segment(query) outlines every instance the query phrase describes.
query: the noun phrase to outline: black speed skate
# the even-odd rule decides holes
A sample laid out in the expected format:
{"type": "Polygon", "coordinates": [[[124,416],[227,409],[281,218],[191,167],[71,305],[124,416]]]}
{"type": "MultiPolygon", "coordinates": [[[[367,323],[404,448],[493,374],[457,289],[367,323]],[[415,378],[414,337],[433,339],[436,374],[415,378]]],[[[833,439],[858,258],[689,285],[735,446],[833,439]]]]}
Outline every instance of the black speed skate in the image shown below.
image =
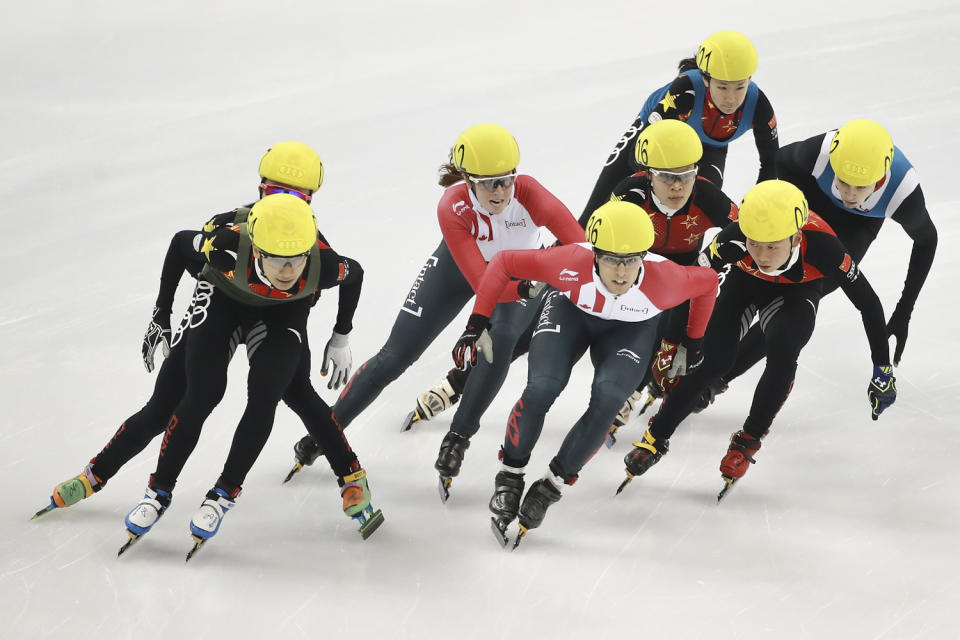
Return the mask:
{"type": "Polygon", "coordinates": [[[283,481],[283,484],[287,482],[305,466],[310,466],[323,454],[323,450],[314,438],[308,434],[299,440],[294,446],[295,464],[283,481]]]}
{"type": "Polygon", "coordinates": [[[513,546],[514,550],[520,544],[521,540],[528,530],[539,527],[545,518],[546,512],[550,505],[559,501],[562,495],[559,489],[547,478],[542,478],[533,483],[525,495],[519,511],[519,532],[513,546]]]}
{"type": "Polygon", "coordinates": [[[489,502],[489,509],[495,515],[491,519],[491,528],[501,547],[505,547],[509,541],[506,532],[508,525],[517,517],[525,483],[522,472],[513,472],[502,469],[495,477],[495,490],[489,502]]]}
{"type": "Polygon", "coordinates": [[[665,439],[658,441],[652,435],[648,429],[641,440],[633,443],[635,448],[624,457],[626,477],[615,492],[619,494],[635,476],[641,475],[660,460],[669,450],[669,441],[665,439]]]}
{"type": "Polygon", "coordinates": [[[440,475],[439,490],[441,500],[444,504],[449,499],[449,489],[452,483],[452,479],[458,475],[466,451],[470,445],[470,439],[451,430],[445,435],[440,447],[438,457],[435,463],[435,468],[440,475]]]}

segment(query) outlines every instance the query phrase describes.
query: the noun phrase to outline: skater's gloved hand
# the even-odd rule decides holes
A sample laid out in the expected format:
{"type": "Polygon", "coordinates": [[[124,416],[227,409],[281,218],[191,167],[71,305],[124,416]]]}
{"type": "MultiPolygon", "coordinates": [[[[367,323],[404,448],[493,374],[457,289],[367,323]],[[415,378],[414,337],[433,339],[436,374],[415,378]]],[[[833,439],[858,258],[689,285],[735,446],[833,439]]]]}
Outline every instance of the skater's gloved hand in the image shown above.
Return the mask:
{"type": "Polygon", "coordinates": [[[325,346],[321,371],[321,376],[326,376],[329,372],[331,376],[327,385],[328,389],[338,389],[340,385],[347,382],[352,364],[352,356],[348,341],[348,335],[339,334],[335,330],[325,346]]]}
{"type": "Polygon", "coordinates": [[[868,387],[867,391],[872,413],[872,418],[875,422],[882,412],[895,402],[897,394],[892,366],[874,366],[873,375],[868,387]]]}
{"type": "Polygon", "coordinates": [[[671,379],[690,374],[702,364],[703,360],[702,344],[703,338],[692,338],[686,337],[677,349],[676,354],[673,358],[671,365],[667,373],[667,377],[671,379]]]}
{"type": "Polygon", "coordinates": [[[893,336],[896,340],[893,361],[894,366],[899,366],[907,338],[909,322],[911,318],[912,309],[907,309],[902,303],[898,303],[888,322],[887,327],[888,337],[893,336]]]}
{"type": "Polygon", "coordinates": [[[165,358],[169,356],[170,352],[171,331],[170,320],[171,311],[167,309],[162,309],[155,307],[153,311],[152,318],[145,333],[142,344],[142,357],[147,371],[152,372],[154,368],[154,355],[156,348],[160,345],[162,353],[165,358]]]}
{"type": "Polygon", "coordinates": [[[488,363],[493,363],[492,340],[488,331],[490,324],[490,318],[480,314],[471,314],[466,329],[456,343],[452,352],[453,360],[457,368],[464,370],[468,367],[476,365],[478,352],[482,353],[488,363]]]}
{"type": "Polygon", "coordinates": [[[547,283],[525,280],[523,280],[518,283],[517,291],[521,299],[532,299],[537,298],[546,286],[547,283]]]}
{"type": "Polygon", "coordinates": [[[664,394],[668,394],[676,386],[678,379],[669,375],[675,357],[677,353],[678,345],[666,339],[662,339],[656,358],[651,366],[651,370],[654,381],[664,394]]]}

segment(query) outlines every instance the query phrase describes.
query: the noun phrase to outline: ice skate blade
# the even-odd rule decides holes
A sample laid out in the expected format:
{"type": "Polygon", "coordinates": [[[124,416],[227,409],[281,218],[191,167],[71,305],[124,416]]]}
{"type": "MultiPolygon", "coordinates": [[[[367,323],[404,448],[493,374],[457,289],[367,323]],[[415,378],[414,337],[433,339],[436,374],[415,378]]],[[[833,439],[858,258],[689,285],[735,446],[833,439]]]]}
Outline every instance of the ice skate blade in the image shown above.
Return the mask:
{"type": "Polygon", "coordinates": [[[638,416],[646,412],[646,410],[650,408],[654,402],[655,402],[656,398],[648,392],[645,399],[643,404],[637,413],[638,416]]]}
{"type": "Polygon", "coordinates": [[[613,447],[616,443],[616,439],[615,434],[619,427],[615,425],[610,428],[605,438],[604,444],[608,449],[613,447]]]}
{"type": "Polygon", "coordinates": [[[718,503],[722,500],[738,481],[740,479],[724,475],[722,478],[725,483],[725,485],[717,495],[717,501],[718,503]]]}
{"type": "Polygon", "coordinates": [[[34,514],[31,519],[35,519],[49,512],[58,508],[52,497],[51,496],[51,500],[50,504],[41,509],[34,514]]]}
{"type": "Polygon", "coordinates": [[[295,464],[283,481],[282,484],[284,484],[290,481],[294,475],[301,471],[304,465],[298,461],[295,464]]]}
{"type": "Polygon", "coordinates": [[[186,554],[185,562],[189,562],[191,559],[202,547],[210,538],[201,538],[195,535],[191,536],[194,541],[194,545],[192,549],[186,554]]]}
{"type": "Polygon", "coordinates": [[[441,501],[445,504],[449,498],[450,494],[449,488],[452,484],[452,478],[448,477],[440,476],[439,481],[438,488],[439,494],[441,501]]]}
{"type": "Polygon", "coordinates": [[[497,541],[502,548],[506,548],[509,542],[509,538],[506,533],[509,524],[496,517],[491,517],[491,529],[497,541]]]}
{"type": "Polygon", "coordinates": [[[511,551],[515,550],[519,545],[521,541],[529,529],[520,523],[519,528],[519,532],[516,538],[515,538],[513,546],[511,547],[511,551]]]}
{"type": "Polygon", "coordinates": [[[353,517],[360,522],[358,531],[364,541],[371,535],[383,524],[384,520],[381,510],[372,511],[372,507],[368,507],[364,511],[353,517]]]}
{"type": "Polygon", "coordinates": [[[128,529],[126,532],[129,537],[128,541],[123,544],[118,551],[117,556],[119,557],[123,554],[138,541],[143,536],[134,533],[128,529]]]}
{"type": "Polygon", "coordinates": [[[417,409],[415,409],[407,414],[403,421],[401,425],[401,432],[405,432],[411,429],[413,424],[422,420],[423,418],[417,409]]]}
{"type": "Polygon", "coordinates": [[[627,476],[623,481],[618,487],[616,491],[616,495],[619,495],[623,490],[632,480],[635,476],[628,471],[627,476]]]}

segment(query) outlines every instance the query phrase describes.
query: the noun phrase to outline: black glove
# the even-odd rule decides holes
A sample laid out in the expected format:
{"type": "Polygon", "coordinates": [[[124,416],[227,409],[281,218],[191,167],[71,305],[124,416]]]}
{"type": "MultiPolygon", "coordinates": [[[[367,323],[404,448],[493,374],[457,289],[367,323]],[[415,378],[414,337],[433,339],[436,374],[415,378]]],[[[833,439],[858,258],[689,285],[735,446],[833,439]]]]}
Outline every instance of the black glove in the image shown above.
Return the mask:
{"type": "Polygon", "coordinates": [[[667,378],[676,378],[680,376],[692,374],[703,362],[702,338],[693,338],[685,337],[677,349],[677,353],[673,358],[671,366],[667,373],[667,378]]]}
{"type": "Polygon", "coordinates": [[[887,408],[895,402],[897,394],[893,372],[893,368],[888,365],[886,366],[874,366],[873,376],[868,386],[868,399],[870,403],[872,415],[872,420],[876,421],[881,413],[887,408]]]}
{"type": "Polygon", "coordinates": [[[157,346],[161,346],[163,357],[169,356],[170,350],[171,333],[170,320],[171,310],[154,307],[152,319],[145,333],[142,344],[142,355],[145,366],[149,373],[154,369],[154,354],[157,346]]]}
{"type": "Polygon", "coordinates": [[[523,280],[518,283],[517,290],[519,295],[523,299],[533,299],[539,296],[540,294],[546,286],[546,282],[534,282],[527,280],[523,280]]]}
{"type": "Polygon", "coordinates": [[[477,365],[477,353],[481,352],[488,363],[492,363],[493,359],[492,348],[492,341],[487,330],[490,326],[490,318],[480,314],[471,314],[466,329],[456,343],[452,351],[453,360],[457,368],[464,370],[469,366],[477,365]],[[469,359],[466,358],[469,351],[469,359]]]}
{"type": "Polygon", "coordinates": [[[896,338],[895,349],[893,359],[894,366],[898,366],[903,353],[908,333],[908,327],[911,316],[912,310],[908,310],[898,304],[890,318],[887,327],[888,337],[892,336],[896,338]]]}

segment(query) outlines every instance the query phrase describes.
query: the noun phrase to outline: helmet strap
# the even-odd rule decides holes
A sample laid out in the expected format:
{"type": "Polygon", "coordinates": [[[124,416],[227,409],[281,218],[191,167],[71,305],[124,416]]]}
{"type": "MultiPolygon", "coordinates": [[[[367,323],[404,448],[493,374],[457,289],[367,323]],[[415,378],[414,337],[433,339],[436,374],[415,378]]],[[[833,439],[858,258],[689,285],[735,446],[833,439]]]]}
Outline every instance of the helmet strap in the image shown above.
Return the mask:
{"type": "MultiPolygon", "coordinates": [[[[778,276],[787,271],[795,265],[799,258],[800,244],[799,242],[794,246],[792,246],[790,256],[786,263],[779,268],[772,271],[765,271],[757,267],[760,272],[769,276],[778,276]]],[[[793,237],[791,235],[791,243],[793,237]]]]}
{"type": "Polygon", "coordinates": [[[684,204],[683,207],[677,208],[671,208],[662,203],[653,190],[652,184],[651,183],[650,192],[651,198],[656,206],[665,216],[670,217],[685,207],[687,203],[684,204]]]}

